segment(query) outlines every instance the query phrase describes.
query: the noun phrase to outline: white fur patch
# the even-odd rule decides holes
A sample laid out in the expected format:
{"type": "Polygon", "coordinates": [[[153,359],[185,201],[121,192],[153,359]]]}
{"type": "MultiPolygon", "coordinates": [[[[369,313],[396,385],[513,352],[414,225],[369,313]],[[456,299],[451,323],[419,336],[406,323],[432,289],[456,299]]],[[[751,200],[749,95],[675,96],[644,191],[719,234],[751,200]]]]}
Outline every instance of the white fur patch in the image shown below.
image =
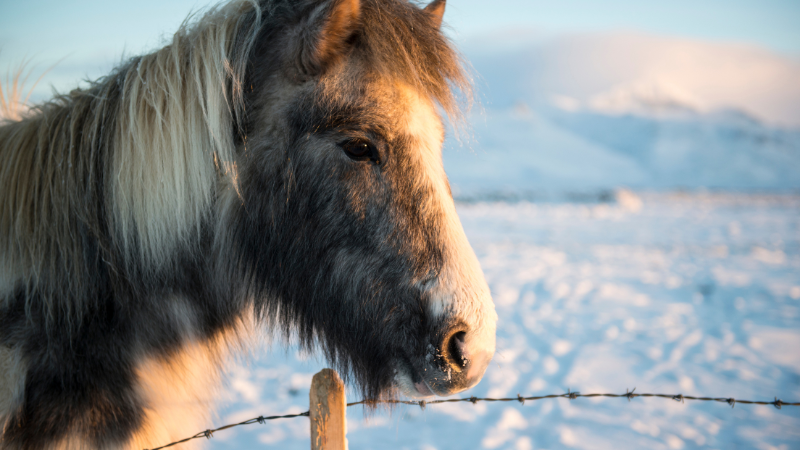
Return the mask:
{"type": "Polygon", "coordinates": [[[441,120],[432,103],[409,89],[404,89],[409,106],[406,133],[415,138],[427,181],[433,186],[436,195],[429,206],[440,211],[445,221],[441,226],[445,263],[433,292],[429,310],[434,317],[447,313],[460,319],[471,328],[466,336],[466,346],[474,356],[472,367],[486,366],[479,363],[493,355],[495,348],[495,336],[497,316],[489,289],[477,258],[467,239],[456,211],[454,202],[450,194],[441,154],[443,135],[441,120]]]}
{"type": "Polygon", "coordinates": [[[154,448],[194,434],[201,430],[209,428],[211,423],[209,413],[213,406],[219,381],[219,370],[215,355],[204,345],[190,342],[168,360],[152,358],[145,359],[137,369],[139,384],[137,392],[145,402],[145,415],[144,424],[129,444],[130,449],[154,448]]]}
{"type": "MultiPolygon", "coordinates": [[[[230,363],[234,353],[246,353],[248,347],[260,341],[253,313],[246,313],[241,318],[237,326],[208,340],[189,339],[176,353],[171,353],[168,359],[152,357],[144,357],[136,369],[138,384],[136,391],[145,404],[145,423],[125,448],[130,450],[157,447],[195,434],[201,430],[211,428],[212,416],[225,366],[230,363]]],[[[184,328],[184,336],[192,336],[195,323],[191,315],[183,314],[192,308],[178,301],[172,313],[185,316],[182,320],[172,320],[184,328]]],[[[200,442],[190,442],[190,447],[199,446],[200,442]]]]}

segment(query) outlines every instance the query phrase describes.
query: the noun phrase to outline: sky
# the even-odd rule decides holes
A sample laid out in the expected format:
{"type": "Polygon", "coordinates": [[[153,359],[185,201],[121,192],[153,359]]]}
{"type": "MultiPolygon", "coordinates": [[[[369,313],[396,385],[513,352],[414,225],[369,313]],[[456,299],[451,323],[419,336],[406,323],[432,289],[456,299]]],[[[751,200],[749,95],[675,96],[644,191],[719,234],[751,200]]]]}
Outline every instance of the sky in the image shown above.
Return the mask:
{"type": "MultiPolygon", "coordinates": [[[[800,1],[794,0],[681,0],[659,1],[624,0],[562,0],[557,2],[540,0],[449,0],[445,17],[449,33],[458,44],[466,46],[481,41],[483,36],[506,36],[503,46],[513,45],[516,38],[522,42],[532,36],[545,39],[573,34],[620,32],[694,40],[717,44],[733,44],[753,47],[791,61],[800,61],[800,1]]],[[[50,69],[33,98],[49,96],[50,85],[63,92],[75,87],[80,80],[101,77],[126,55],[131,56],[159,47],[190,13],[210,4],[202,0],[142,0],[135,2],[110,2],[106,0],[83,0],[67,2],[50,0],[0,0],[0,75],[4,75],[28,60],[34,79],[45,70],[50,69]]]]}
{"type": "Polygon", "coordinates": [[[625,30],[643,31],[649,33],[717,41],[745,42],[765,47],[778,52],[800,56],[800,2],[793,0],[672,0],[668,1],[614,0],[595,1],[589,0],[561,0],[557,2],[540,0],[497,0],[490,2],[479,0],[451,0],[448,4],[451,25],[465,35],[507,28],[526,28],[539,30],[544,33],[564,33],[625,30]]]}
{"type": "MultiPolygon", "coordinates": [[[[498,29],[515,28],[537,29],[547,33],[557,33],[629,29],[653,33],[721,41],[749,42],[783,53],[800,55],[800,2],[793,0],[681,0],[659,1],[621,0],[562,0],[558,2],[539,0],[451,0],[448,5],[446,20],[459,36],[467,36],[498,29]]],[[[31,53],[46,52],[61,57],[81,46],[96,48],[110,47],[127,48],[137,52],[157,42],[159,37],[171,33],[189,12],[210,4],[201,0],[142,0],[135,2],[113,2],[94,0],[63,2],[52,0],[1,0],[0,5],[0,46],[24,47],[31,53]]]]}

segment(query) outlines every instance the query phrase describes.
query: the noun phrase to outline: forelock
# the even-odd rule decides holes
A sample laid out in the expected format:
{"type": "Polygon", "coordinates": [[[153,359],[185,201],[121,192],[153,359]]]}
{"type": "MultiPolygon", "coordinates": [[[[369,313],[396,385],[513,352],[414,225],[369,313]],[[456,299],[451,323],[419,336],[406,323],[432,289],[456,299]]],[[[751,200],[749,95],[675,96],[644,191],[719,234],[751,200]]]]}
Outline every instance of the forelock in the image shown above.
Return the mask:
{"type": "Polygon", "coordinates": [[[360,56],[366,59],[367,66],[383,77],[394,78],[416,89],[438,102],[451,119],[460,119],[464,110],[470,106],[472,93],[470,80],[461,57],[425,11],[406,1],[362,0],[361,31],[356,35],[355,44],[360,56]]]}

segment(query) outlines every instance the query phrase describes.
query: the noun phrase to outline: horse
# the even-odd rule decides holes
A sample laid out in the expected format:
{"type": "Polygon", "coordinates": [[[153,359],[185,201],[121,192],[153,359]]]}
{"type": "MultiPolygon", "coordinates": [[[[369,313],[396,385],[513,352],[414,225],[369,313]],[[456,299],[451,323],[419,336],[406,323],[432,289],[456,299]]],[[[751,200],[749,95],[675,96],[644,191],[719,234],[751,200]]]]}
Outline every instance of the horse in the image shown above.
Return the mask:
{"type": "Polygon", "coordinates": [[[319,352],[367,399],[446,397],[476,385],[494,355],[497,317],[487,283],[458,218],[441,157],[445,118],[457,120],[469,98],[470,82],[462,60],[440,29],[446,1],[436,0],[424,7],[401,0],[230,0],[186,21],[162,49],[129,59],[87,87],[59,95],[0,127],[0,449],[146,448],[162,444],[203,430],[214,402],[208,393],[219,384],[227,362],[267,331],[319,352]]]}

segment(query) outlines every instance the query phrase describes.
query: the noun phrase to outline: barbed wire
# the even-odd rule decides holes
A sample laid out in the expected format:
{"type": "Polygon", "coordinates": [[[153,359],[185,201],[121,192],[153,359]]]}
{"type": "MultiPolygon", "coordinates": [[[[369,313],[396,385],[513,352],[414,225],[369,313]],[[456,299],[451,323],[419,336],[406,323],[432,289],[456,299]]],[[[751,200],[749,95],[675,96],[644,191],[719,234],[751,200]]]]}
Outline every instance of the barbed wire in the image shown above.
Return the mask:
{"type": "MultiPolygon", "coordinates": [[[[564,398],[571,400],[579,398],[595,398],[599,397],[616,398],[627,398],[629,402],[635,397],[650,397],[671,399],[685,404],[685,400],[727,403],[732,409],[736,404],[769,405],[781,410],[783,406],[800,406],[800,402],[784,402],[776,397],[771,402],[765,401],[738,400],[734,398],[685,396],[681,394],[676,395],[647,393],[635,393],[636,387],[623,394],[599,393],[582,394],[578,392],[572,392],[568,389],[567,393],[524,397],[519,394],[515,397],[501,398],[494,398],[474,397],[451,399],[408,401],[410,400],[373,400],[367,399],[356,402],[348,403],[347,407],[359,405],[400,404],[419,406],[423,410],[429,405],[435,404],[468,402],[475,404],[482,401],[487,402],[518,402],[524,405],[526,401],[536,401],[545,399],[564,398]]],[[[225,425],[219,428],[206,430],[190,437],[148,450],[159,450],[177,445],[191,440],[205,437],[209,440],[215,432],[239,426],[248,425],[256,423],[263,424],[267,421],[271,420],[309,416],[309,410],[301,413],[295,414],[272,416],[261,416],[237,423],[225,425]]]]}
{"type": "Polygon", "coordinates": [[[204,437],[208,439],[212,438],[214,432],[220,431],[239,426],[248,425],[256,423],[263,424],[269,420],[292,418],[304,416],[309,416],[309,410],[301,413],[284,415],[268,416],[260,416],[256,418],[249,419],[242,422],[225,425],[219,428],[206,430],[198,433],[190,437],[177,441],[150,450],[158,450],[174,446],[195,439],[204,437]]]}

